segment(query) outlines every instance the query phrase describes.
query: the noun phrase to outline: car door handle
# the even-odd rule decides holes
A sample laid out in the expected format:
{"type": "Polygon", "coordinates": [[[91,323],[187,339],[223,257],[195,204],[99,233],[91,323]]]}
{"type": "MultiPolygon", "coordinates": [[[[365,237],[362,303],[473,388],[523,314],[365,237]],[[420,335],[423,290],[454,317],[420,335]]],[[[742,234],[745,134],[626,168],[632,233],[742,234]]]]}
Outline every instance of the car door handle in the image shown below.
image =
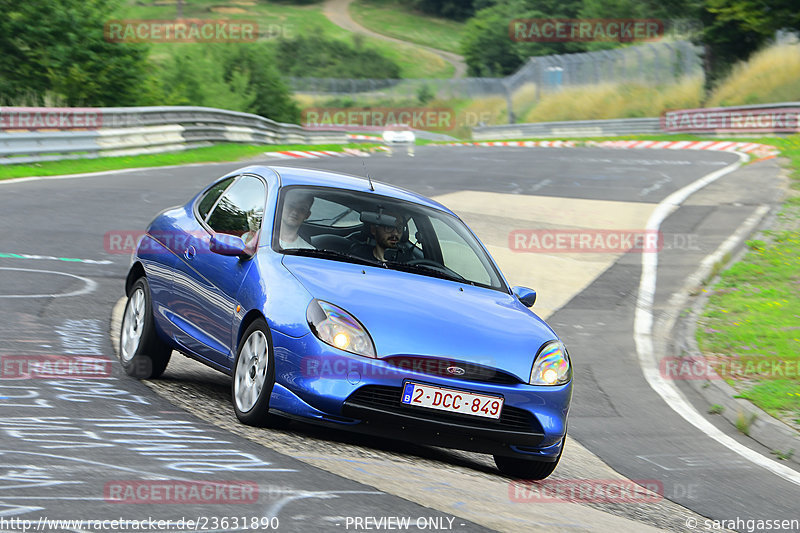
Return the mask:
{"type": "Polygon", "coordinates": [[[193,246],[189,246],[185,251],[184,253],[184,257],[188,260],[192,260],[195,256],[196,254],[196,250],[193,246]]]}

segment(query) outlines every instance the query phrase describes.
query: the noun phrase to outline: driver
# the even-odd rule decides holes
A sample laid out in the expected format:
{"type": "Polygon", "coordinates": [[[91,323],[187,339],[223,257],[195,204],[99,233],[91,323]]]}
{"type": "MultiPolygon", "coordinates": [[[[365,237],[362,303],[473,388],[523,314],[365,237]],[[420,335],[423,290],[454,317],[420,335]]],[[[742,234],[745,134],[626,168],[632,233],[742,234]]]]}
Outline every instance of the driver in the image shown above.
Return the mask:
{"type": "Polygon", "coordinates": [[[398,245],[406,229],[407,221],[403,216],[397,213],[389,211],[383,211],[379,216],[385,223],[377,223],[370,224],[370,233],[374,237],[376,245],[372,246],[365,244],[357,244],[350,250],[350,254],[363,259],[376,260],[383,262],[387,262],[386,251],[391,250],[394,255],[390,255],[391,260],[398,261],[400,256],[398,245]]]}

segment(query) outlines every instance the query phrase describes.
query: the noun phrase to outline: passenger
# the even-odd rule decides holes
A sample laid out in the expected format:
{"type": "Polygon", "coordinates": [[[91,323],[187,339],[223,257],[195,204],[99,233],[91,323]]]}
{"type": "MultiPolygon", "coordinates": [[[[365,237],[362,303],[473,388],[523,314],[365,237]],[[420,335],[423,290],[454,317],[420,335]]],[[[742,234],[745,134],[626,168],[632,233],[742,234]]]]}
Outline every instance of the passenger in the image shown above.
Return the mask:
{"type": "Polygon", "coordinates": [[[279,236],[280,249],[314,249],[314,246],[307,241],[302,237],[298,233],[303,223],[307,220],[311,213],[311,209],[314,199],[310,194],[300,192],[296,194],[289,192],[285,198],[281,216],[281,222],[279,236]]]}

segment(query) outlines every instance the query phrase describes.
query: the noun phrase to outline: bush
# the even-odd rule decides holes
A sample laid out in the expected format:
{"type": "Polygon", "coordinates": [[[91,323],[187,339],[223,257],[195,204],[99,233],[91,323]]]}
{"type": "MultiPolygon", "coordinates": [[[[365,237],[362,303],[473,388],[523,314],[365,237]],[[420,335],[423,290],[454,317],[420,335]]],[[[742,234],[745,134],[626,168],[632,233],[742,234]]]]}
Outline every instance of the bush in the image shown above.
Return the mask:
{"type": "Polygon", "coordinates": [[[788,44],[764,49],[753,55],[750,59],[735,66],[729,75],[715,87],[707,103],[708,106],[725,106],[794,101],[800,100],[800,46],[788,44]]]}
{"type": "Polygon", "coordinates": [[[350,45],[346,42],[327,38],[323,36],[309,37],[302,36],[292,39],[282,39],[278,41],[276,53],[278,69],[286,75],[295,77],[360,78],[400,78],[400,68],[395,62],[383,56],[376,50],[364,47],[362,39],[354,38],[354,45],[350,45]]]}
{"type": "Polygon", "coordinates": [[[0,0],[0,78],[0,94],[4,100],[10,102],[24,100],[34,105],[44,105],[47,99],[61,101],[68,106],[122,106],[138,104],[146,93],[147,48],[140,45],[107,42],[104,36],[104,23],[111,18],[114,6],[110,0],[54,0],[47,2],[19,2],[11,0],[0,0]]]}
{"type": "Polygon", "coordinates": [[[154,79],[160,90],[160,105],[186,105],[203,106],[254,113],[281,122],[299,123],[299,109],[290,96],[289,89],[281,78],[271,54],[264,44],[220,44],[201,47],[177,47],[166,61],[159,65],[154,79]]]}

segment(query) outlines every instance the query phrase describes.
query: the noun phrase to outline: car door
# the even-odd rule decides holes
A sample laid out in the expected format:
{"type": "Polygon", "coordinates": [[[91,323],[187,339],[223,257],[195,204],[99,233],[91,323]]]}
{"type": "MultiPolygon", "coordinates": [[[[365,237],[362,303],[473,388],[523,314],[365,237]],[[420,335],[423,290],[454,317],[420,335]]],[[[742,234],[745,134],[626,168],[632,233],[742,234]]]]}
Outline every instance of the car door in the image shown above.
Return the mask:
{"type": "Polygon", "coordinates": [[[229,185],[206,213],[202,199],[198,204],[193,217],[187,219],[192,227],[187,232],[189,236],[179,254],[180,258],[173,279],[174,304],[173,309],[178,330],[175,340],[185,348],[209,361],[225,368],[230,368],[234,348],[232,326],[237,303],[236,296],[253,261],[247,257],[243,258],[219,255],[210,250],[210,242],[213,234],[227,234],[239,236],[250,242],[258,238],[266,200],[266,183],[261,179],[250,174],[238,177],[229,185]]]}

